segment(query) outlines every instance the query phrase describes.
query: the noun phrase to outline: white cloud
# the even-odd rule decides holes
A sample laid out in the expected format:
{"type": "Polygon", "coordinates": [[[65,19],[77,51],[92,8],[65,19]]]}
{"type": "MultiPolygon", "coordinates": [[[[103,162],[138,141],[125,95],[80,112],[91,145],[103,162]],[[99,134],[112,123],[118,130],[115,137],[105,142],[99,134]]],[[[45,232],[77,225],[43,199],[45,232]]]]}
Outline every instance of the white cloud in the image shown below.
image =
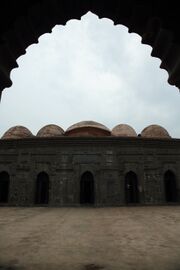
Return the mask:
{"type": "Polygon", "coordinates": [[[9,127],[19,124],[26,126],[35,134],[44,124],[55,123],[66,129],[69,125],[82,120],[93,120],[101,122],[111,128],[119,123],[127,123],[133,126],[138,133],[146,126],[153,123],[162,125],[175,137],[180,137],[180,129],[177,116],[180,114],[178,89],[167,84],[167,72],[159,68],[160,60],[150,56],[151,48],[142,44],[139,36],[135,34],[129,34],[127,28],[123,26],[114,26],[112,21],[108,19],[99,19],[94,15],[89,13],[80,20],[71,20],[64,26],[57,26],[53,29],[52,34],[45,34],[39,38],[39,44],[29,46],[26,54],[18,59],[19,68],[12,71],[11,76],[13,83],[12,87],[4,91],[0,108],[0,128],[1,136],[9,127]]]}

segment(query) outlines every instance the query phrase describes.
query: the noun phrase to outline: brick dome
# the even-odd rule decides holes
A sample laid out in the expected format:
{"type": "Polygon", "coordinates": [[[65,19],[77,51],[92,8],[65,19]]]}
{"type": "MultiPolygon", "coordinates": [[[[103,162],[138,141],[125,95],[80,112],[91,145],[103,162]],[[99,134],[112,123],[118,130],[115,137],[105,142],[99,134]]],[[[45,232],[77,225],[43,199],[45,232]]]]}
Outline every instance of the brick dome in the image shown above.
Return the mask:
{"type": "Polygon", "coordinates": [[[162,127],[158,125],[151,125],[143,129],[142,133],[141,131],[141,135],[142,137],[155,138],[169,138],[171,137],[165,128],[162,127]]]}
{"type": "Polygon", "coordinates": [[[12,127],[6,131],[2,137],[2,139],[15,139],[28,138],[33,137],[33,135],[30,130],[23,126],[15,126],[13,127],[12,127]]]}
{"type": "Polygon", "coordinates": [[[56,137],[63,136],[64,134],[64,130],[59,126],[54,124],[51,124],[47,125],[41,128],[38,132],[36,136],[39,137],[56,137]]]}
{"type": "Polygon", "coordinates": [[[111,135],[112,134],[113,136],[128,137],[137,137],[137,134],[134,129],[130,126],[126,124],[120,124],[116,126],[112,129],[111,135]]]}
{"type": "Polygon", "coordinates": [[[93,121],[81,121],[71,126],[66,130],[65,134],[68,136],[110,136],[111,134],[110,130],[105,126],[97,122],[93,121]]]}

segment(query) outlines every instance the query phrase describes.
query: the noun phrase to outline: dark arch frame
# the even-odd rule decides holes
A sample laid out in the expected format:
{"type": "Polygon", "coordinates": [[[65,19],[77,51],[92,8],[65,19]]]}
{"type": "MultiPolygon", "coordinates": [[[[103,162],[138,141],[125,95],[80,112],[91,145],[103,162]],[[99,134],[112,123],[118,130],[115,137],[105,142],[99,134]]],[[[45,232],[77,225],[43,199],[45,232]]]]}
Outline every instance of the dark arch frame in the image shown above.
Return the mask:
{"type": "Polygon", "coordinates": [[[80,19],[82,15],[90,11],[97,15],[101,18],[105,17],[111,19],[115,25],[122,24],[128,27],[130,33],[133,32],[139,34],[142,38],[142,43],[150,45],[152,49],[151,55],[162,60],[160,67],[168,71],[169,77],[168,82],[180,88],[180,29],[179,31],[180,20],[178,2],[165,1],[162,6],[162,1],[137,1],[97,0],[88,1],[80,0],[34,0],[21,2],[17,0],[11,1],[3,1],[0,5],[1,16],[0,17],[0,34],[1,38],[0,43],[0,92],[6,87],[10,87],[12,83],[10,77],[10,73],[12,69],[18,66],[16,59],[26,53],[26,48],[33,43],[38,43],[38,38],[45,33],[50,33],[53,27],[58,24],[65,25],[68,20],[73,19],[80,19]]]}
{"type": "Polygon", "coordinates": [[[138,179],[137,174],[132,171],[130,171],[125,174],[125,181],[124,185],[125,195],[125,202],[128,204],[134,204],[139,203],[139,196],[138,183],[138,179]]]}
{"type": "Polygon", "coordinates": [[[49,200],[49,175],[45,172],[43,171],[38,174],[36,179],[35,196],[35,204],[48,204],[49,200]]]}
{"type": "Polygon", "coordinates": [[[93,174],[89,171],[85,171],[81,176],[80,181],[80,204],[83,205],[94,205],[95,201],[95,191],[94,178],[93,174]]]}
{"type": "Polygon", "coordinates": [[[10,177],[8,173],[9,172],[3,171],[1,172],[0,173],[0,203],[8,203],[9,199],[9,191],[10,181],[10,177]]]}
{"type": "Polygon", "coordinates": [[[177,189],[177,183],[175,175],[173,171],[169,170],[167,170],[164,174],[164,185],[165,197],[165,201],[169,203],[177,202],[178,198],[177,189]]]}

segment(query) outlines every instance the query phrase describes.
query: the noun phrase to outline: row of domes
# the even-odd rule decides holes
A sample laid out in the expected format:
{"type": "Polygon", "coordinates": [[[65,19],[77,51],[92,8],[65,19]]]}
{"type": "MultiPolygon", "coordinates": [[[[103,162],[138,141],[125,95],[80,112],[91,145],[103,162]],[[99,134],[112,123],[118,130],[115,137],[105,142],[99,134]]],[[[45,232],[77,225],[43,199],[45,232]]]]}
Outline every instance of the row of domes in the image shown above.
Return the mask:
{"type": "MultiPolygon", "coordinates": [[[[170,136],[166,129],[158,125],[151,125],[147,127],[142,130],[141,134],[137,135],[136,131],[130,126],[126,124],[120,124],[114,127],[112,131],[105,126],[99,123],[92,121],[83,121],[75,124],[71,126],[65,131],[57,125],[51,124],[45,126],[39,130],[36,136],[39,137],[48,137],[71,136],[77,136],[75,137],[82,136],[104,136],[135,137],[139,136],[143,137],[152,138],[170,138],[170,136]]],[[[11,128],[5,132],[1,139],[15,139],[35,137],[26,127],[20,126],[16,126],[11,128]]]]}

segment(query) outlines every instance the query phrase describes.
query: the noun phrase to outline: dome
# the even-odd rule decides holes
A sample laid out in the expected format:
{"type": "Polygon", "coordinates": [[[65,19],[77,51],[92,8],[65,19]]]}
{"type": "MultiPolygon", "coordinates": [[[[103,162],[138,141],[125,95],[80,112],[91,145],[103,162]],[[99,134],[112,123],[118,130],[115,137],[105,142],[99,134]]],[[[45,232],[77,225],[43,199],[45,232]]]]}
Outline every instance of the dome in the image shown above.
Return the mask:
{"type": "Polygon", "coordinates": [[[114,136],[129,137],[137,137],[137,134],[134,129],[130,126],[126,124],[118,124],[120,125],[115,126],[112,130],[111,134],[114,136]]]}
{"type": "Polygon", "coordinates": [[[26,138],[33,137],[33,135],[30,130],[23,126],[15,126],[13,127],[12,127],[6,131],[2,137],[2,139],[17,139],[26,138]]]}
{"type": "Polygon", "coordinates": [[[170,138],[170,136],[166,129],[165,129],[162,127],[158,125],[151,125],[143,129],[142,133],[141,131],[141,135],[142,137],[155,138],[170,138]]]}
{"type": "Polygon", "coordinates": [[[81,121],[71,126],[66,130],[65,134],[68,136],[110,136],[111,134],[110,130],[105,126],[101,124],[94,121],[81,121]]]}
{"type": "Polygon", "coordinates": [[[52,124],[48,124],[50,125],[47,125],[41,128],[38,132],[36,136],[39,137],[56,137],[63,136],[64,134],[64,130],[60,127],[58,125],[52,124]]]}

